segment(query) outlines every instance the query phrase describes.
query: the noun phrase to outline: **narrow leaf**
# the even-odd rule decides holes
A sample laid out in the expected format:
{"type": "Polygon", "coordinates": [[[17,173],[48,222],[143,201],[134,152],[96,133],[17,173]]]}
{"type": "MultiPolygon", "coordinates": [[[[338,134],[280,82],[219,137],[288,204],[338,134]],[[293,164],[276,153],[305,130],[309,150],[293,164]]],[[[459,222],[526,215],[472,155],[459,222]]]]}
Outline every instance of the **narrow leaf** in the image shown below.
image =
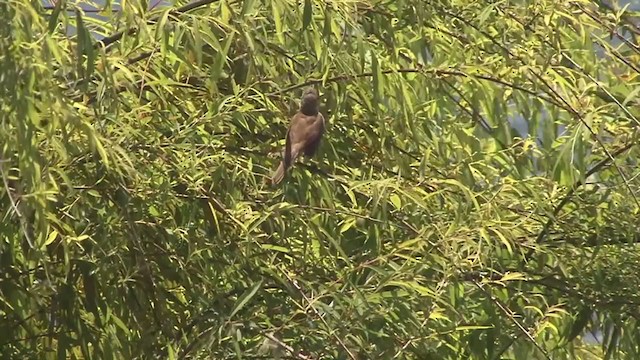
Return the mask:
{"type": "Polygon", "coordinates": [[[253,286],[242,294],[238,299],[230,315],[232,317],[239,311],[244,308],[247,303],[251,300],[263,283],[263,279],[259,279],[261,280],[253,284],[253,286]]]}
{"type": "Polygon", "coordinates": [[[304,31],[308,26],[311,22],[312,18],[312,7],[311,0],[305,0],[303,12],[303,24],[302,31],[304,31]]]}

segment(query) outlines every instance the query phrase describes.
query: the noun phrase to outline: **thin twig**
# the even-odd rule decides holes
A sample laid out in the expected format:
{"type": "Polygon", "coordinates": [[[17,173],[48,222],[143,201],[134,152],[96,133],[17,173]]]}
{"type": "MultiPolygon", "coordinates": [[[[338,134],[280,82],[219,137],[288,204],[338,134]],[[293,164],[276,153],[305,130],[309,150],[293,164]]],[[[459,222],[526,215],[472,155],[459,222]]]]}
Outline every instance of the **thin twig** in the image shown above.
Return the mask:
{"type": "Polygon", "coordinates": [[[537,343],[537,342],[529,332],[520,322],[515,319],[514,313],[504,304],[498,299],[490,293],[478,282],[474,280],[473,282],[476,287],[486,295],[487,295],[492,302],[509,318],[529,341],[543,354],[545,358],[549,360],[551,359],[549,355],[540,344],[537,343]]]}
{"type": "Polygon", "coordinates": [[[279,346],[286,350],[294,357],[303,360],[311,360],[315,358],[313,357],[307,356],[294,349],[290,346],[278,339],[274,336],[269,333],[263,333],[264,336],[275,343],[279,346]]]}
{"type": "Polygon", "coordinates": [[[0,172],[7,195],[9,198],[11,206],[19,221],[21,229],[28,243],[31,248],[35,248],[34,244],[26,229],[26,226],[22,215],[18,208],[17,203],[14,199],[10,189],[7,177],[5,172],[4,167],[1,163],[7,162],[3,159],[0,159],[0,172]]]}
{"type": "MultiPolygon", "coordinates": [[[[17,204],[12,195],[10,189],[7,177],[4,170],[4,167],[0,165],[0,174],[2,177],[3,182],[5,187],[5,190],[9,198],[12,207],[18,218],[21,218],[22,216],[17,206],[17,204]]],[[[6,161],[4,160],[0,160],[0,163],[4,163],[6,161]]]]}
{"type": "MultiPolygon", "coordinates": [[[[313,302],[308,298],[304,292],[294,280],[283,270],[282,272],[292,285],[298,290],[309,306],[316,315],[323,323],[328,329],[332,329],[331,328],[324,318],[318,311],[313,304],[313,302]]],[[[356,356],[350,351],[346,345],[338,335],[334,333],[333,336],[338,343],[349,356],[353,360],[357,360],[356,356]]]]}
{"type": "MultiPolygon", "coordinates": [[[[515,84],[487,75],[466,73],[460,70],[428,69],[424,68],[421,64],[417,64],[416,68],[389,69],[381,71],[381,74],[406,73],[421,73],[425,75],[469,77],[488,81],[512,88],[512,89],[521,91],[540,99],[541,100],[569,111],[565,106],[556,100],[542,95],[532,90],[527,89],[519,85],[515,84]]],[[[308,81],[287,87],[266,95],[270,97],[293,91],[305,87],[323,83],[323,79],[309,79],[308,81]]],[[[366,77],[371,77],[375,75],[371,72],[360,73],[362,74],[348,75],[340,75],[324,80],[324,83],[330,83],[366,77]]]]}
{"type": "MultiPolygon", "coordinates": [[[[536,239],[537,244],[543,241],[549,230],[551,225],[554,223],[557,216],[562,209],[569,201],[578,189],[580,187],[584,184],[584,180],[580,179],[574,183],[570,190],[559,203],[555,207],[551,216],[536,239]]],[[[611,160],[609,157],[602,159],[591,168],[585,175],[585,179],[605,168],[611,160]]],[[[611,154],[613,158],[617,157],[637,144],[637,141],[633,141],[617,150],[616,150],[611,154]]]]}
{"type": "MultiPolygon", "coordinates": [[[[94,48],[105,48],[109,45],[118,41],[125,35],[131,35],[135,34],[139,30],[134,27],[132,28],[115,33],[100,40],[94,44],[94,48]]],[[[183,6],[170,11],[170,15],[178,15],[212,3],[219,0],[198,0],[183,6]]],[[[160,15],[155,17],[150,20],[152,22],[157,21],[164,15],[160,15]]]]}

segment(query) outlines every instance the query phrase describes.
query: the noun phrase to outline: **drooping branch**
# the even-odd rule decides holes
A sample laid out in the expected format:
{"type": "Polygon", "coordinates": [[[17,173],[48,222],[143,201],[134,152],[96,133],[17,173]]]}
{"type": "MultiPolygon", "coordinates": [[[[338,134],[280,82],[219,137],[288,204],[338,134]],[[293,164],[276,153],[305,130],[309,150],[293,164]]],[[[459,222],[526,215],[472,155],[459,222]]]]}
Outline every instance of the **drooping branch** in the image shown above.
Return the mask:
{"type": "MultiPolygon", "coordinates": [[[[574,183],[569,191],[560,202],[555,207],[547,222],[543,227],[536,240],[537,243],[541,243],[545,238],[559,213],[568,203],[579,188],[584,185],[584,180],[580,179],[574,183]]],[[[636,145],[637,141],[631,141],[631,142],[611,153],[611,157],[604,158],[594,165],[591,169],[587,171],[584,177],[585,179],[590,176],[604,169],[616,158],[636,145]]]]}
{"type": "MultiPolygon", "coordinates": [[[[126,35],[134,35],[138,30],[136,27],[118,32],[104,38],[94,44],[94,47],[99,49],[104,48],[120,40],[126,35]]],[[[219,0],[198,0],[183,6],[170,11],[169,15],[179,15],[186,12],[208,5],[219,0]]],[[[161,15],[155,17],[150,20],[151,23],[156,22],[163,16],[161,15]]]]}

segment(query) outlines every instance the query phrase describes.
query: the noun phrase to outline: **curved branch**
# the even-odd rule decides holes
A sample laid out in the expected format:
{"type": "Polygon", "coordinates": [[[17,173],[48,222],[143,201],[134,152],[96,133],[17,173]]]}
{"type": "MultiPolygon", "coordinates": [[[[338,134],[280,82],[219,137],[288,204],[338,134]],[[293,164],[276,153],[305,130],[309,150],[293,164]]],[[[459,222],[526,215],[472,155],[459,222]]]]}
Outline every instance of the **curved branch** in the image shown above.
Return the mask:
{"type": "MultiPolygon", "coordinates": [[[[584,184],[584,180],[580,179],[574,183],[571,189],[554,209],[552,215],[549,219],[536,239],[536,243],[541,243],[544,239],[553,223],[554,223],[557,216],[562,209],[570,200],[578,189],[584,184]]],[[[585,179],[590,176],[604,169],[616,157],[627,151],[636,145],[637,141],[633,141],[610,154],[612,158],[608,157],[601,160],[585,174],[585,179]]],[[[529,251],[529,257],[533,249],[529,251]]]]}
{"type": "MultiPolygon", "coordinates": [[[[136,27],[121,31],[106,37],[100,40],[94,44],[94,48],[102,49],[107,47],[107,46],[120,40],[125,35],[131,35],[136,33],[138,30],[136,27]]],[[[213,3],[219,0],[198,0],[183,6],[170,11],[169,15],[178,15],[192,10],[213,3]]],[[[160,19],[162,16],[162,14],[151,19],[150,22],[154,22],[160,19]]]]}
{"type": "MultiPolygon", "coordinates": [[[[512,83],[487,75],[466,73],[460,70],[426,69],[420,64],[414,68],[407,68],[381,71],[382,74],[403,73],[417,73],[434,75],[439,76],[457,76],[474,78],[484,80],[512,88],[512,89],[524,92],[546,102],[559,107],[571,113],[571,109],[566,107],[561,103],[554,99],[542,95],[534,91],[512,83]]],[[[306,82],[290,86],[268,94],[268,96],[275,96],[309,86],[323,83],[322,79],[311,79],[306,82]]],[[[370,71],[365,73],[350,75],[340,75],[327,79],[324,83],[329,83],[356,79],[366,77],[372,77],[374,74],[370,71]]]]}

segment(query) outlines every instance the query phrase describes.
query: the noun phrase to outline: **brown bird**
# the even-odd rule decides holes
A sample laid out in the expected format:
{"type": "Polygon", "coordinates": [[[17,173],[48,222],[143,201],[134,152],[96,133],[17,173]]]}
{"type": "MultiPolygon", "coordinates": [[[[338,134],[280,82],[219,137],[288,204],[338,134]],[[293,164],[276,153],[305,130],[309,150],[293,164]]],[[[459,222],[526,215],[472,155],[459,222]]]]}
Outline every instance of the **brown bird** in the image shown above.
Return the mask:
{"type": "Polygon", "coordinates": [[[301,153],[308,157],[314,156],[320,144],[321,139],[325,129],[325,121],[323,116],[319,111],[319,96],[317,90],[313,88],[308,88],[304,90],[301,100],[300,110],[292,117],[290,125],[287,132],[285,147],[283,153],[283,158],[279,166],[272,175],[272,184],[277,184],[281,182],[287,170],[301,153]]]}

